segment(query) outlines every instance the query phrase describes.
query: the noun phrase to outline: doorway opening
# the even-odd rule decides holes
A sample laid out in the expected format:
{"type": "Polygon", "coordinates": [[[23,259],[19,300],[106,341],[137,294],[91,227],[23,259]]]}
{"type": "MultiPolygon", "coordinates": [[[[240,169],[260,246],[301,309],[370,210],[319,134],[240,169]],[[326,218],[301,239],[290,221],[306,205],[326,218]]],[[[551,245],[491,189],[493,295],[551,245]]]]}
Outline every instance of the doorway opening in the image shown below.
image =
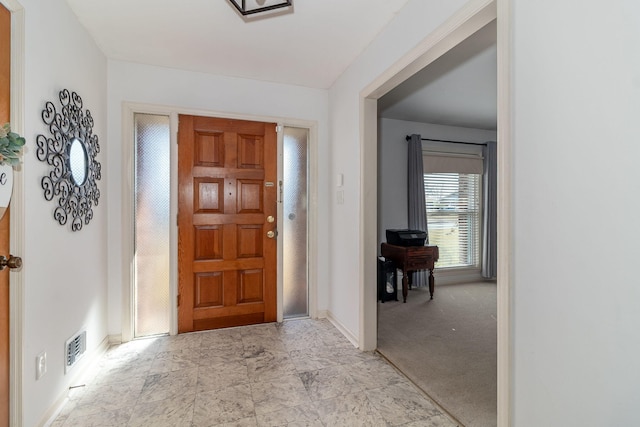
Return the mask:
{"type": "Polygon", "coordinates": [[[361,102],[361,124],[360,144],[362,172],[361,183],[361,219],[362,223],[360,237],[361,255],[360,310],[360,326],[359,341],[361,349],[370,350],[377,348],[377,295],[376,264],[378,247],[377,236],[377,168],[378,154],[376,147],[379,132],[377,118],[378,100],[397,86],[453,48],[493,20],[497,21],[497,113],[499,125],[497,131],[497,172],[498,176],[497,195],[499,202],[497,207],[498,229],[497,300],[497,426],[509,425],[511,401],[511,372],[510,325],[512,317],[510,303],[510,267],[511,193],[509,180],[511,173],[509,160],[511,148],[510,133],[511,116],[509,107],[510,69],[510,14],[508,2],[497,2],[493,0],[477,0],[467,4],[412,50],[406,54],[360,92],[361,102]]]}
{"type": "Polygon", "coordinates": [[[378,232],[380,242],[385,241],[385,229],[407,228],[407,135],[419,134],[422,140],[423,190],[428,227],[428,244],[438,246],[440,256],[435,265],[436,286],[434,299],[430,301],[428,289],[417,286],[409,292],[406,304],[388,301],[378,304],[378,350],[427,394],[464,425],[496,425],[497,340],[496,285],[493,268],[481,270],[482,265],[495,264],[495,227],[488,227],[482,218],[495,218],[495,198],[482,197],[496,192],[488,180],[496,174],[491,167],[497,134],[496,20],[493,20],[378,100],[378,151],[378,232]]]}

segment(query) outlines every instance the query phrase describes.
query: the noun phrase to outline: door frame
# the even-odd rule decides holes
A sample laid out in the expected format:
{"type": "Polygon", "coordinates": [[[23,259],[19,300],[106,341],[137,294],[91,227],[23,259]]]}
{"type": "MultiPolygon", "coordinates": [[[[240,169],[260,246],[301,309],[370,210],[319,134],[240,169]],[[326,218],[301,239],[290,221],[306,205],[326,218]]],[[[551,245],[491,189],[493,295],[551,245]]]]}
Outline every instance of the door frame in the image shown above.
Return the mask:
{"type": "MultiPolygon", "coordinates": [[[[22,376],[24,345],[23,339],[24,321],[24,280],[22,271],[10,271],[10,278],[11,287],[10,298],[10,425],[19,427],[23,425],[23,380],[22,376]]],[[[0,0],[1,4],[11,12],[11,47],[10,118],[12,130],[20,134],[24,134],[24,66],[25,38],[24,31],[25,15],[23,6],[17,0],[0,0]]],[[[19,255],[24,255],[24,236],[25,232],[24,213],[24,175],[21,167],[14,171],[14,183],[10,209],[11,220],[10,229],[10,252],[19,255]]]]}
{"type": "MultiPolygon", "coordinates": [[[[309,128],[309,164],[308,233],[309,245],[308,264],[309,316],[314,319],[318,316],[317,303],[317,275],[318,197],[318,156],[317,141],[318,123],[313,121],[291,118],[230,113],[180,107],[124,102],[122,110],[122,161],[125,177],[122,182],[122,193],[123,197],[122,216],[122,326],[120,342],[132,341],[134,330],[134,262],[134,208],[135,190],[133,186],[135,167],[133,154],[135,146],[134,135],[134,113],[166,115],[170,117],[171,159],[170,176],[171,195],[170,202],[170,218],[177,218],[178,207],[177,196],[178,187],[177,154],[177,142],[178,118],[179,114],[274,123],[281,127],[285,126],[309,128]]],[[[177,221],[170,221],[170,301],[175,302],[178,294],[178,249],[177,245],[178,233],[177,221]]],[[[277,294],[277,322],[283,322],[283,314],[282,239],[278,241],[277,294]]],[[[169,335],[178,334],[178,312],[176,303],[171,303],[169,335]]],[[[282,154],[283,132],[279,131],[277,135],[278,143],[278,180],[282,179],[282,154]]],[[[279,230],[283,230],[282,204],[278,202],[278,215],[277,226],[279,230]]]]}
{"type": "Polygon", "coordinates": [[[511,165],[511,127],[512,115],[510,107],[511,68],[511,0],[472,0],[430,34],[413,49],[403,56],[360,92],[360,161],[361,167],[360,188],[360,242],[361,252],[359,261],[360,327],[359,343],[362,350],[374,350],[377,346],[377,302],[376,287],[369,284],[376,283],[377,233],[377,153],[378,135],[377,100],[404,81],[424,68],[492,20],[497,18],[498,142],[497,146],[498,196],[498,263],[497,286],[497,364],[498,368],[497,377],[498,398],[497,413],[498,426],[505,427],[511,425],[512,385],[512,326],[511,286],[512,281],[511,262],[511,165]]]}

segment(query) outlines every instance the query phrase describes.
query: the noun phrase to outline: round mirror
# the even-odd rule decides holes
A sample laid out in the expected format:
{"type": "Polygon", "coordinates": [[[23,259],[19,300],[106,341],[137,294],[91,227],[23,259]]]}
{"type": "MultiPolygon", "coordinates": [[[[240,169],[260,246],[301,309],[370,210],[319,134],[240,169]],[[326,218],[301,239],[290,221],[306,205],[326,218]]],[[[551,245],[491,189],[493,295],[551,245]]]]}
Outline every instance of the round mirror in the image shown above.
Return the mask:
{"type": "Polygon", "coordinates": [[[82,98],[75,92],[64,89],[59,93],[60,108],[52,102],[46,102],[42,114],[43,123],[48,126],[49,136],[40,133],[36,139],[37,148],[36,153],[37,159],[50,165],[50,171],[42,177],[41,184],[45,200],[51,201],[55,198],[57,202],[53,212],[53,217],[61,226],[70,222],[71,231],[78,231],[90,222],[94,215],[93,207],[97,206],[100,194],[96,181],[101,179],[101,164],[95,159],[100,150],[98,135],[93,133],[94,120],[89,110],[84,111],[82,98]]]}
{"type": "Polygon", "coordinates": [[[76,185],[80,186],[84,184],[87,178],[88,156],[84,145],[81,140],[77,138],[73,138],[70,145],[69,152],[69,165],[72,179],[76,185]]]}

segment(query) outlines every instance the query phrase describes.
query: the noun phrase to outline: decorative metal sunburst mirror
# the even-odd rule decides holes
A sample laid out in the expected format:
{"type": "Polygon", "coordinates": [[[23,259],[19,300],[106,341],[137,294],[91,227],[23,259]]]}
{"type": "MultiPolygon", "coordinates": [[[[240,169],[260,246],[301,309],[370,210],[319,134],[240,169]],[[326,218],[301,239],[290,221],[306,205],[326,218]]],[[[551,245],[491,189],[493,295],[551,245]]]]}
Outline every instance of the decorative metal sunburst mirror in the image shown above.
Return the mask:
{"type": "Polygon", "coordinates": [[[39,160],[47,163],[51,169],[48,175],[44,176],[41,181],[45,199],[50,201],[57,197],[57,205],[52,216],[61,225],[65,225],[70,219],[71,231],[79,231],[93,219],[93,207],[98,205],[100,194],[96,181],[101,179],[101,164],[95,159],[100,150],[97,135],[93,134],[94,121],[89,110],[83,110],[83,99],[75,92],[65,89],[59,92],[60,110],[51,102],[47,102],[41,116],[49,130],[50,136],[38,135],[36,140],[37,146],[36,155],[39,160]]]}

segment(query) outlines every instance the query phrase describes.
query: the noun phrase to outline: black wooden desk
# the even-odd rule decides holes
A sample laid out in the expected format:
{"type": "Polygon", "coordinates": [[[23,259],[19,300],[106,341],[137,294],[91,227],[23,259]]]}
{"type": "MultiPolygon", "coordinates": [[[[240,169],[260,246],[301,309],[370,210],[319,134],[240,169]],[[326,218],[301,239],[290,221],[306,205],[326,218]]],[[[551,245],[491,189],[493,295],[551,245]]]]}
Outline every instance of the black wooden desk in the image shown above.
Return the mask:
{"type": "Polygon", "coordinates": [[[403,271],[402,289],[403,297],[403,302],[406,302],[409,287],[412,283],[412,272],[422,270],[429,270],[429,288],[431,300],[433,297],[435,285],[435,280],[433,274],[434,265],[439,257],[439,251],[437,246],[399,246],[382,243],[381,248],[381,255],[387,259],[392,260],[395,266],[403,271]]]}

